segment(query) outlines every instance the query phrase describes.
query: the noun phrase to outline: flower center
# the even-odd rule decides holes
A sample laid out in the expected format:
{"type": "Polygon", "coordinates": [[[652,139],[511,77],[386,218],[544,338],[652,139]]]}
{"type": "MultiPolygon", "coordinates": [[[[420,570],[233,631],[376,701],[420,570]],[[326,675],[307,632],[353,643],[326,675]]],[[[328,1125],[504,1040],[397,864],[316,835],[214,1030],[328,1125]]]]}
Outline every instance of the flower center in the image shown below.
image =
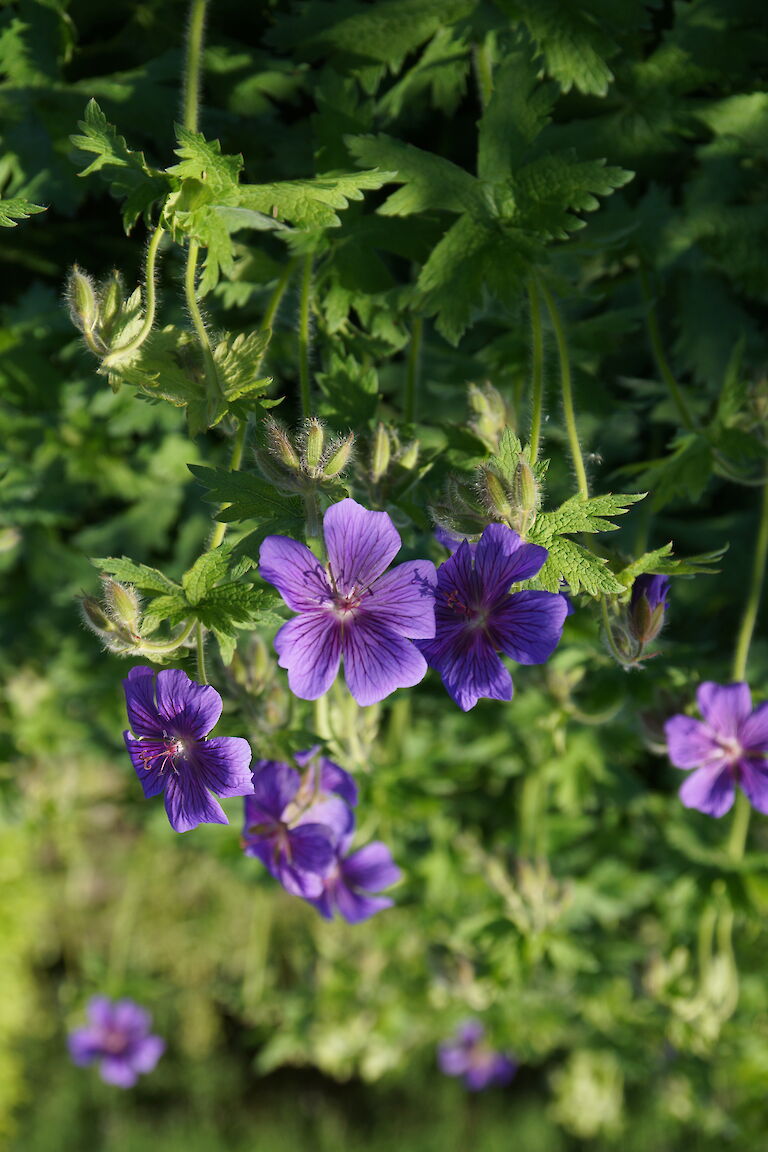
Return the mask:
{"type": "Polygon", "coordinates": [[[730,763],[734,763],[743,755],[743,750],[738,740],[734,737],[727,737],[720,735],[716,735],[716,742],[722,751],[725,759],[730,763]]]}
{"type": "Polygon", "coordinates": [[[170,765],[171,770],[177,774],[177,758],[186,756],[187,748],[185,742],[179,738],[166,735],[162,741],[145,740],[141,742],[146,744],[146,748],[142,750],[141,757],[147,772],[151,769],[158,770],[162,773],[170,765]]]}
{"type": "Polygon", "coordinates": [[[106,1028],[101,1038],[101,1047],[105,1053],[116,1056],[121,1054],[128,1048],[128,1039],[124,1032],[115,1028],[106,1028]]]}

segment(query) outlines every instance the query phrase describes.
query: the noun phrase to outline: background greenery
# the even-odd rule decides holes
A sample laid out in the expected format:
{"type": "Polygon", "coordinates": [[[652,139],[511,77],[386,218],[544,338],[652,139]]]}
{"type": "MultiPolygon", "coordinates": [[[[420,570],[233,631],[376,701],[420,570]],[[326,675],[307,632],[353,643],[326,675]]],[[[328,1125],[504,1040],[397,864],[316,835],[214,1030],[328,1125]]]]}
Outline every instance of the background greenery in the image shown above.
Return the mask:
{"type": "MultiPolygon", "coordinates": [[[[126,237],[119,207],[70,140],[91,97],[154,169],[175,163],[173,120],[180,117],[185,4],[26,0],[0,9],[0,191],[47,209],[1,234],[0,667],[0,1132],[15,1151],[316,1148],[503,1149],[762,1147],[768,1058],[766,820],[756,816],[743,861],[725,855],[728,827],[679,805],[679,776],[663,758],[661,721],[690,702],[698,679],[728,680],[754,538],[759,491],[749,484],[765,467],[766,390],[768,31],[757,0],[632,1],[314,0],[246,5],[214,0],[209,15],[200,131],[243,160],[250,184],[377,167],[400,177],[343,210],[339,227],[298,225],[293,233],[241,230],[223,240],[223,274],[204,302],[213,329],[254,330],[289,259],[313,253],[311,384],[331,428],[358,431],[356,490],[363,502],[391,508],[416,554],[439,556],[428,514],[450,472],[470,472],[489,452],[468,404],[467,383],[494,383],[521,438],[528,436],[531,269],[559,297],[568,332],[580,429],[594,491],[651,490],[601,550],[614,567],[671,539],[682,556],[729,546],[717,574],[674,578],[662,652],[640,672],[622,673],[601,644],[596,602],[582,596],[551,664],[515,671],[516,700],[459,714],[434,677],[357,719],[339,690],[329,704],[337,754],[360,778],[362,836],[386,839],[405,874],[395,908],[361,927],[324,923],[240,854],[238,801],[226,803],[234,826],[173,835],[160,805],[142,802],[121,739],[124,717],[119,681],[131,665],[103,652],[80,624],[75,596],[99,589],[91,557],[127,555],[179,579],[210,534],[211,497],[187,465],[227,466],[227,424],[190,436],[182,412],[128,385],[113,393],[71,326],[61,294],[71,264],[139,283],[147,229],[141,219],[126,237]],[[149,1007],[169,1049],[154,1074],[124,1096],[67,1062],[65,1037],[93,992],[132,996],[149,1007]],[[435,1045],[471,1014],[524,1066],[512,1087],[474,1100],[434,1070],[435,1045]],[[368,460],[379,419],[421,445],[420,471],[395,463],[382,484],[372,482],[368,460]],[[635,177],[599,175],[599,159],[635,177]]],[[[290,714],[267,625],[242,635],[231,665],[212,659],[211,678],[228,701],[222,732],[248,733],[258,756],[282,751],[285,727],[313,729],[312,713],[290,714]]],[[[298,278],[284,294],[265,363],[285,421],[299,420],[298,278]]],[[[558,358],[546,329],[548,506],[574,492],[558,395],[558,358]]],[[[171,247],[159,266],[163,322],[184,326],[182,254],[171,247]]],[[[749,661],[755,699],[765,698],[768,645],[759,629],[749,661]]],[[[245,514],[232,534],[245,556],[259,533],[245,514]]]]}

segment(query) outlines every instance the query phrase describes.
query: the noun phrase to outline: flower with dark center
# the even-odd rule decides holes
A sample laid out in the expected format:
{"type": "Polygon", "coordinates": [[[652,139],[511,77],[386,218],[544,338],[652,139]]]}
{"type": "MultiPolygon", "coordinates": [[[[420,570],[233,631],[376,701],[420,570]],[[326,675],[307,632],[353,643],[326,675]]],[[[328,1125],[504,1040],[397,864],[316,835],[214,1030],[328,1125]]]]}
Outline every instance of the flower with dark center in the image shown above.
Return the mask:
{"type": "Polygon", "coordinates": [[[250,769],[251,751],[248,741],[239,737],[205,738],[220,719],[223,700],[213,687],[194,683],[183,671],[167,669],[155,674],[150,667],[134,667],[123,683],[131,732],[124,732],[125,742],[146,798],[165,793],[165,806],[171,826],[180,833],[189,830],[203,822],[228,823],[228,819],[211,791],[222,797],[243,796],[253,791],[250,769]]]}
{"type": "Polygon", "coordinates": [[[100,1077],[106,1082],[124,1088],[133,1087],[139,1075],[151,1072],[165,1049],[164,1041],[158,1036],[150,1034],[151,1018],[147,1011],[131,1000],[125,999],[114,1002],[103,996],[91,998],[88,1007],[89,1026],[70,1033],[68,1040],[70,1055],[76,1065],[86,1065],[98,1061],[100,1077]]]}
{"type": "Polygon", "coordinates": [[[274,641],[281,668],[287,668],[290,690],[299,698],[313,700],[324,694],[335,680],[342,656],[347,687],[361,706],[379,702],[400,687],[416,685],[426,673],[426,660],[411,641],[435,636],[434,601],[435,568],[431,561],[413,560],[386,571],[399,550],[402,541],[387,513],[367,510],[350,498],[332,505],[324,515],[324,535],[329,564],[325,568],[306,545],[284,536],[268,536],[260,546],[260,576],[275,586],[289,607],[299,614],[280,628],[274,641]]]}
{"type": "Polygon", "coordinates": [[[733,806],[736,786],[740,787],[756,810],[768,815],[768,701],[753,709],[749,686],[743,682],[722,685],[705,681],[698,687],[697,700],[703,721],[681,714],[671,717],[665,725],[668,755],[674,767],[692,772],[678,793],[684,805],[714,817],[722,817],[733,806]]]}

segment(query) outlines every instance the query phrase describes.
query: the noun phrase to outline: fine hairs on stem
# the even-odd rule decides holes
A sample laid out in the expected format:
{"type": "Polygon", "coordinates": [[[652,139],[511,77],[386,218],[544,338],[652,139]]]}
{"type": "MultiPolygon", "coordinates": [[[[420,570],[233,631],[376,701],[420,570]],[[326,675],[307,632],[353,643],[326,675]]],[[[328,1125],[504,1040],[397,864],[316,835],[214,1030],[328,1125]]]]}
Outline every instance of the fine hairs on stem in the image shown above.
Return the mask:
{"type": "Polygon", "coordinates": [[[124,345],[110,351],[103,359],[103,364],[107,366],[141,346],[149,335],[154,324],[157,297],[156,288],[156,260],[161,241],[165,233],[163,227],[158,223],[150,239],[147,249],[145,265],[144,286],[144,318],[141,328],[134,338],[124,345]]]}

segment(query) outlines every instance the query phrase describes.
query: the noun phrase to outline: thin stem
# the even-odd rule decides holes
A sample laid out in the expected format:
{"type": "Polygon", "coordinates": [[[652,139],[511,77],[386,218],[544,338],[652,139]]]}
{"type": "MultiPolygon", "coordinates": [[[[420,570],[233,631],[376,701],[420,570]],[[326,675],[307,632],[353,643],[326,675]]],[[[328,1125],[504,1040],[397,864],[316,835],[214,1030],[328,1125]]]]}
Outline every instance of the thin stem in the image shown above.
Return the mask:
{"type": "Polygon", "coordinates": [[[603,595],[600,598],[601,608],[601,612],[605,635],[608,645],[613,656],[625,671],[627,670],[627,663],[626,658],[619,650],[614,640],[608,608],[607,596],[603,595]]]}
{"type": "Polygon", "coordinates": [[[309,369],[310,337],[310,299],[312,283],[312,255],[306,255],[303,264],[300,291],[299,326],[298,338],[299,344],[299,377],[301,410],[303,418],[307,419],[311,414],[310,376],[309,369]]]}
{"type": "Polygon", "coordinates": [[[423,333],[423,319],[417,315],[413,320],[407,362],[404,395],[404,418],[407,423],[412,423],[415,419],[417,387],[418,383],[423,333]]]}
{"type": "Polygon", "coordinates": [[[205,657],[205,648],[203,628],[202,623],[198,620],[196,624],[197,665],[198,682],[204,685],[208,685],[205,657]]]}
{"type": "Polygon", "coordinates": [[[183,126],[194,133],[198,130],[199,112],[199,103],[202,69],[203,45],[207,0],[191,0],[187,37],[183,103],[183,126]]]}
{"type": "Polygon", "coordinates": [[[532,463],[538,459],[543,410],[544,356],[544,349],[540,302],[535,282],[532,278],[528,283],[528,291],[531,325],[532,353],[532,402],[530,441],[530,458],[532,463]]]}
{"type": "Polygon", "coordinates": [[[748,655],[760,605],[762,587],[765,576],[766,564],[768,557],[768,484],[762,491],[761,512],[755,549],[750,587],[740,626],[735,649],[732,672],[732,680],[737,681],[745,680],[748,655]]]}
{"type": "Polygon", "coordinates": [[[549,313],[557,345],[560,365],[562,401],[570,450],[576,474],[579,493],[584,500],[589,499],[589,488],[576,423],[572,389],[572,376],[566,336],[560,315],[554,300],[545,284],[540,282],[539,287],[549,313]]]}
{"type": "Polygon", "coordinates": [[[289,281],[297,263],[294,259],[286,265],[281,275],[271,296],[264,314],[261,325],[262,329],[271,329],[273,325],[274,319],[283,297],[289,281]]]}
{"type": "Polygon", "coordinates": [[[158,224],[153,233],[147,249],[144,280],[145,313],[141,329],[129,342],[124,345],[109,351],[103,358],[103,364],[107,366],[139,347],[147,338],[154,324],[156,305],[155,274],[156,259],[161,240],[165,233],[163,227],[158,224]]]}
{"type": "MultiPolygon", "coordinates": [[[[239,421],[235,434],[230,465],[230,471],[235,472],[241,467],[247,430],[247,421],[239,421]]],[[[209,545],[209,551],[219,547],[223,541],[227,530],[227,522],[217,521],[209,545]]],[[[231,503],[223,503],[219,511],[222,511],[229,507],[231,503]]]]}
{"type": "Polygon", "coordinates": [[[141,651],[161,655],[167,655],[172,653],[178,649],[189,637],[194,627],[194,620],[183,627],[181,632],[166,642],[155,642],[143,639],[141,641],[141,651]]]}
{"type": "Polygon", "coordinates": [[[482,108],[485,109],[490,101],[494,91],[492,58],[492,43],[491,36],[487,35],[481,44],[475,44],[473,51],[473,59],[478,87],[479,98],[482,108]]]}
{"type": "Polygon", "coordinates": [[[745,850],[751,814],[751,806],[746,796],[741,790],[737,788],[734,809],[734,813],[727,845],[728,855],[735,860],[739,860],[743,858],[745,850]]]}
{"type": "Polygon", "coordinates": [[[196,296],[196,276],[199,247],[197,241],[189,241],[185,275],[185,295],[187,306],[203,357],[204,368],[208,389],[209,404],[215,403],[223,398],[209,338],[196,296]]]}
{"type": "Polygon", "coordinates": [[[696,422],[665,355],[649,280],[646,269],[641,265],[640,269],[641,287],[646,309],[646,318],[649,339],[658,370],[673,399],[683,426],[692,433],[697,430],[696,422]]]}

